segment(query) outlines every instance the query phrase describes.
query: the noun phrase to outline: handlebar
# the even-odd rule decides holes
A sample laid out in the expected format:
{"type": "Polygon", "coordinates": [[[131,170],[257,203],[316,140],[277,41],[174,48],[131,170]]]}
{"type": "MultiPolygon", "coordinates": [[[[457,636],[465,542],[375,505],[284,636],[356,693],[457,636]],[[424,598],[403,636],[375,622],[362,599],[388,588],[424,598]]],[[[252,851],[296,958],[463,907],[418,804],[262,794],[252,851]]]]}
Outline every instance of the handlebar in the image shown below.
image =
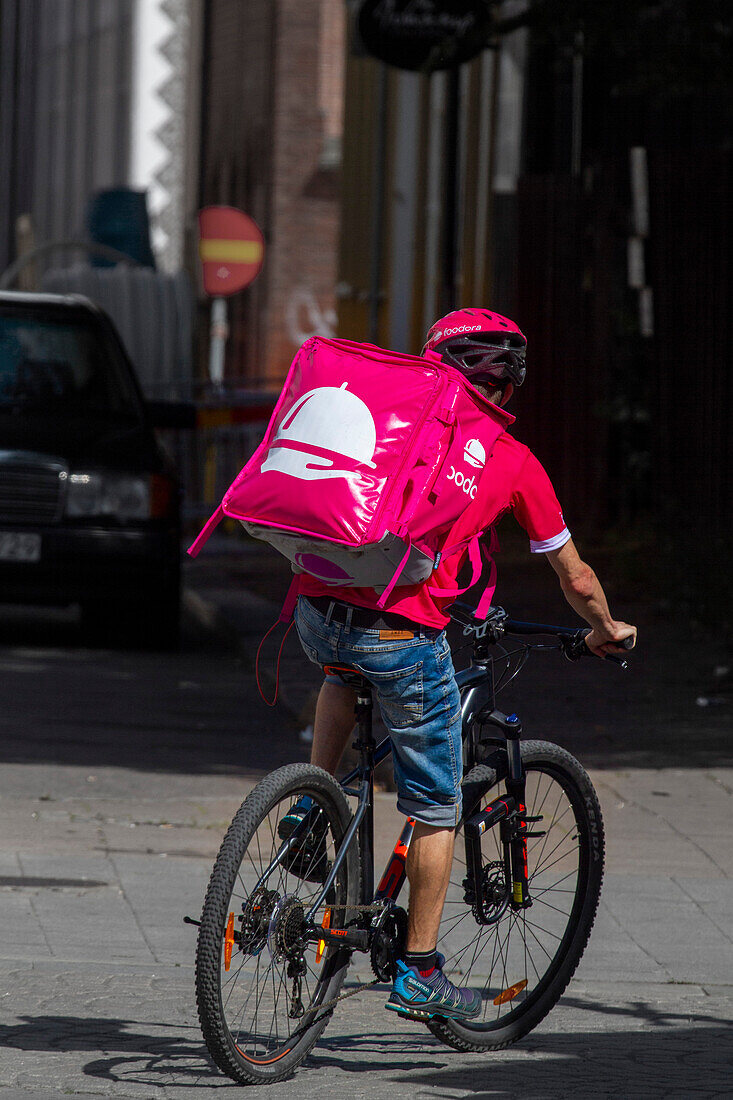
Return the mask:
{"type": "MultiPolygon", "coordinates": [[[[464,625],[464,634],[473,633],[477,640],[484,638],[491,642],[497,642],[504,634],[519,635],[544,635],[556,637],[564,654],[569,660],[575,661],[585,656],[595,656],[585,643],[585,639],[591,632],[590,627],[578,628],[514,620],[510,618],[505,610],[499,607],[492,608],[484,622],[479,622],[473,616],[473,610],[467,604],[457,601],[451,609],[451,617],[457,622],[464,625]]],[[[623,657],[610,653],[603,658],[617,664],[624,669],[628,668],[628,663],[623,657]]],[[[634,638],[630,636],[617,644],[626,651],[634,647],[634,638]]]]}

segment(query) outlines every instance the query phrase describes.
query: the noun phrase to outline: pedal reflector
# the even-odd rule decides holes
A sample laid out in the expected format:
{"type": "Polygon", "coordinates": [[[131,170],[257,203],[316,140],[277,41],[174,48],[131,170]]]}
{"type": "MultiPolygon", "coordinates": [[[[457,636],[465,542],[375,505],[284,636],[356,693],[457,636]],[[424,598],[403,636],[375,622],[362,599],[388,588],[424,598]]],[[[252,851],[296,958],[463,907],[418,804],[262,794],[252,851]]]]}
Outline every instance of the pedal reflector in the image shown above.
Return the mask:
{"type": "Polygon", "coordinates": [[[225,971],[228,971],[230,968],[232,952],[234,941],[234,913],[230,912],[228,918],[224,940],[224,963],[225,971]]]}
{"type": "MultiPolygon", "coordinates": [[[[326,945],[325,941],[322,939],[318,941],[316,953],[316,958],[315,960],[317,964],[321,961],[326,945]]],[[[325,910],[322,922],[322,927],[326,929],[330,928],[331,910],[330,907],[325,910]]]]}
{"type": "Polygon", "coordinates": [[[511,1001],[527,986],[529,980],[523,980],[509,987],[493,999],[493,1004],[498,1006],[511,1001]]]}

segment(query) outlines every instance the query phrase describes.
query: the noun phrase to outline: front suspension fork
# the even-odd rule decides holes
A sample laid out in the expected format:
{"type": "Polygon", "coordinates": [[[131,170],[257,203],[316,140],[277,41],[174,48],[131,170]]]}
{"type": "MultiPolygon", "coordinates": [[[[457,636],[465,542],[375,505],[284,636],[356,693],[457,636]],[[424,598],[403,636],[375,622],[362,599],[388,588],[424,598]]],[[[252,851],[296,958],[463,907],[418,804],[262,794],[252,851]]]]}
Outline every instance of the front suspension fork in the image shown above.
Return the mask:
{"type": "Polygon", "coordinates": [[[506,719],[505,726],[509,769],[506,781],[507,794],[514,799],[515,807],[513,818],[502,824],[502,833],[508,833],[503,849],[510,852],[512,892],[511,903],[513,909],[527,908],[532,904],[528,887],[527,842],[526,779],[522,763],[520,745],[521,723],[517,715],[513,714],[506,719]]]}
{"type": "Polygon", "coordinates": [[[527,821],[525,788],[526,784],[520,749],[521,723],[516,715],[506,716],[495,710],[490,717],[491,723],[500,727],[505,734],[508,763],[508,772],[506,780],[506,797],[495,799],[483,810],[466,820],[464,831],[467,866],[473,885],[476,917],[480,923],[491,923],[497,918],[486,911],[483,884],[483,863],[481,849],[481,837],[488,829],[499,825],[503,852],[505,881],[512,884],[509,903],[514,911],[532,906],[528,883],[527,848],[527,821]]]}

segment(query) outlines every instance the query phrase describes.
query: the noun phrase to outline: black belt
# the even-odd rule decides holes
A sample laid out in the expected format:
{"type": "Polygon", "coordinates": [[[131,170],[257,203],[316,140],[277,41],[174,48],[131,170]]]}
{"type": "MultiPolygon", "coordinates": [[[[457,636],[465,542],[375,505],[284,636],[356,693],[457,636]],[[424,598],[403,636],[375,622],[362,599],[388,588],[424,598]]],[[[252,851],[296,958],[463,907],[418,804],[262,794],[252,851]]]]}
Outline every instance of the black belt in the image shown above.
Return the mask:
{"type": "Polygon", "coordinates": [[[327,596],[318,597],[308,596],[303,598],[322,614],[328,614],[329,608],[333,607],[330,621],[346,626],[349,612],[351,612],[351,625],[364,629],[395,630],[406,630],[414,633],[435,634],[441,632],[437,629],[420,624],[394,613],[369,609],[336,601],[327,596]]]}

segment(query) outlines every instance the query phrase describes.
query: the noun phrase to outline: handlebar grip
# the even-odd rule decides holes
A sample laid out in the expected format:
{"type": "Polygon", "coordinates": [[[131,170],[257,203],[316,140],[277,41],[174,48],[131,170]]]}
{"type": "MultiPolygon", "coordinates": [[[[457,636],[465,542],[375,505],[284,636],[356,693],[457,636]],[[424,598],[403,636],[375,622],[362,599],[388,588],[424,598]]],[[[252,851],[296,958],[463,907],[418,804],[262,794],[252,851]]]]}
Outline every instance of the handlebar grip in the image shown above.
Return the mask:
{"type": "MultiPolygon", "coordinates": [[[[585,628],[577,632],[574,638],[563,646],[565,654],[571,661],[575,661],[585,656],[595,656],[585,643],[585,639],[590,632],[590,628],[585,628]]],[[[627,661],[619,655],[608,653],[604,659],[617,664],[624,669],[628,668],[627,661]]],[[[617,644],[625,650],[633,649],[634,641],[632,635],[617,644]]]]}

